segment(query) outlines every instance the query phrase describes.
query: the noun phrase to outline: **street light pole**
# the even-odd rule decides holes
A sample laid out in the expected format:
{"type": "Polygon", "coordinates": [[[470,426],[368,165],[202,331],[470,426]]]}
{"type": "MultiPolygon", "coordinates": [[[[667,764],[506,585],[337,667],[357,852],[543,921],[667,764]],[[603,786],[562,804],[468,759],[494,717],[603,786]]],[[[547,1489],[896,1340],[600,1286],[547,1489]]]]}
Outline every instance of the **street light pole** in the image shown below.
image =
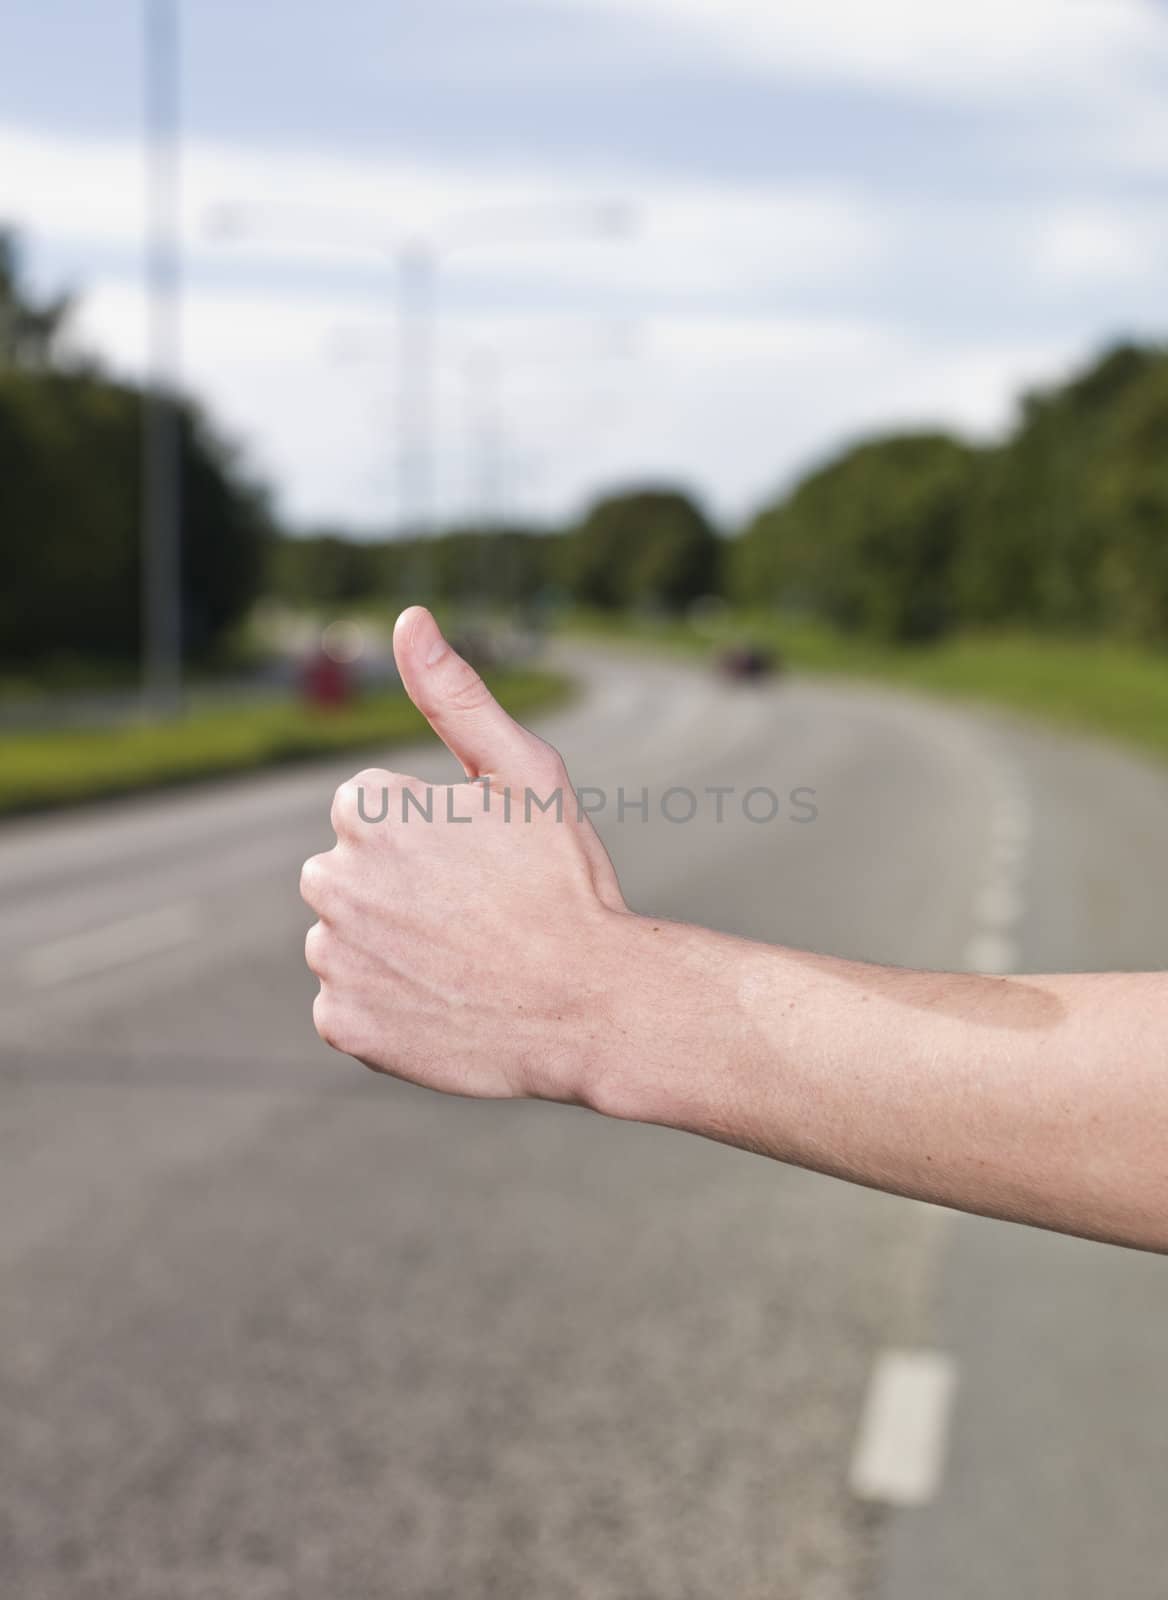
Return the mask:
{"type": "MultiPolygon", "coordinates": [[[[438,296],[440,272],[449,253],[519,235],[536,238],[560,232],[565,224],[572,232],[582,221],[588,232],[612,238],[628,235],[633,223],[632,211],[623,204],[611,202],[580,213],[535,210],[533,234],[523,227],[524,213],[491,208],[453,217],[427,236],[408,239],[393,248],[396,271],[398,339],[398,523],[403,532],[421,541],[433,532],[437,453],[434,439],[437,408],[435,376],[438,336],[438,296]]],[[[422,550],[421,565],[428,568],[430,563],[422,550]]]]}
{"type": "MultiPolygon", "coordinates": [[[[377,251],[384,261],[387,253],[394,272],[398,375],[395,399],[397,526],[400,535],[414,540],[418,556],[411,579],[411,590],[428,598],[433,578],[433,552],[425,545],[434,528],[437,453],[435,446],[437,400],[435,375],[438,358],[438,298],[440,269],[450,252],[515,237],[541,237],[583,221],[589,232],[615,238],[629,234],[634,214],[623,204],[611,203],[585,210],[489,208],[447,218],[447,225],[420,236],[389,241],[377,251]],[[534,234],[521,225],[526,220],[536,222],[534,234]]],[[[247,230],[247,220],[229,207],[218,207],[209,219],[220,236],[235,237],[247,230]]],[[[363,246],[362,255],[376,247],[363,246]]]]}
{"type": "Polygon", "coordinates": [[[145,0],[146,167],[147,211],[145,270],[147,305],[147,372],[143,397],[141,513],[143,692],[148,703],[159,712],[175,713],[182,694],[181,447],[178,404],[180,363],[179,140],[179,67],[180,53],[178,0],[145,0]]]}
{"type": "MultiPolygon", "coordinates": [[[[433,431],[437,258],[431,245],[414,239],[395,251],[397,299],[397,435],[398,520],[402,533],[422,542],[431,531],[434,486],[433,431]]],[[[429,573],[419,573],[414,580],[425,588],[429,573]]],[[[421,564],[428,567],[424,550],[419,551],[421,564]]]]}
{"type": "Polygon", "coordinates": [[[504,466],[503,367],[499,353],[488,345],[478,344],[468,351],[464,364],[467,403],[466,426],[467,475],[471,502],[471,525],[477,522],[481,531],[488,532],[502,525],[505,520],[503,490],[504,466]]]}

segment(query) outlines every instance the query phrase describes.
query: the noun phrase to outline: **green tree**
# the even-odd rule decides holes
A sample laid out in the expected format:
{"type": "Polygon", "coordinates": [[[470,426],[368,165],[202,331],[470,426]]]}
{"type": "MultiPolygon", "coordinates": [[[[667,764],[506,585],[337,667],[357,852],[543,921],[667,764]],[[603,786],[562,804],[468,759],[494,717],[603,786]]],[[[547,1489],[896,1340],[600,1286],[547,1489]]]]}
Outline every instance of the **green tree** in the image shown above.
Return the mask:
{"type": "Polygon", "coordinates": [[[367,597],[377,589],[380,546],[355,540],[338,531],[326,530],[299,536],[281,538],[273,544],[268,570],[268,586],[274,593],[294,604],[327,608],[347,605],[367,597]]]}
{"type": "MultiPolygon", "coordinates": [[[[26,663],[67,654],[134,660],[140,645],[140,567],[141,396],[136,390],[92,375],[11,371],[0,376],[0,540],[6,581],[0,586],[0,658],[26,663]]],[[[270,520],[264,494],[244,478],[235,457],[196,408],[187,405],[180,416],[181,467],[184,514],[183,569],[184,634],[189,649],[204,652],[247,610],[259,591],[270,520]]]]}
{"type": "Polygon", "coordinates": [[[720,580],[721,542],[701,509],[684,493],[669,489],[646,489],[607,497],[597,502],[563,546],[560,575],[573,596],[583,604],[606,608],[632,606],[679,610],[693,600],[716,589],[720,580]]]}
{"type": "MultiPolygon", "coordinates": [[[[0,586],[0,659],[26,664],[57,655],[135,658],[140,648],[140,576],[141,394],[130,386],[109,381],[94,363],[61,364],[60,339],[71,302],[66,298],[37,301],[22,282],[16,238],[0,229],[0,550],[4,558],[4,582],[0,586]]],[[[179,447],[183,518],[182,587],[185,643],[195,653],[208,649],[246,611],[258,592],[271,522],[265,496],[244,474],[239,460],[198,406],[188,403],[180,408],[179,447]]]]}
{"type": "Polygon", "coordinates": [[[1161,644],[1168,639],[1168,358],[1163,358],[1132,384],[1113,407],[1100,434],[1097,464],[1084,493],[1083,514],[1089,540],[1097,552],[1094,568],[1100,626],[1112,633],[1161,644]]]}
{"type": "Polygon", "coordinates": [[[23,283],[19,247],[15,233],[0,226],[0,371],[7,369],[44,370],[51,364],[72,305],[68,295],[37,301],[23,283]]]}
{"type": "Polygon", "coordinates": [[[745,603],[765,603],[813,612],[843,628],[890,640],[918,640],[936,636],[955,622],[953,575],[961,534],[963,510],[977,461],[976,451],[942,433],[879,438],[853,447],[803,480],[787,497],[761,512],[733,548],[730,569],[733,598],[745,603]]]}
{"type": "Polygon", "coordinates": [[[1012,622],[1060,629],[1089,630],[1152,640],[1168,633],[1168,587],[1164,581],[1168,543],[1168,355],[1153,347],[1122,345],[1106,353],[1068,383],[1026,396],[1014,437],[989,456],[971,497],[958,579],[959,600],[964,617],[975,623],[1012,622]]]}

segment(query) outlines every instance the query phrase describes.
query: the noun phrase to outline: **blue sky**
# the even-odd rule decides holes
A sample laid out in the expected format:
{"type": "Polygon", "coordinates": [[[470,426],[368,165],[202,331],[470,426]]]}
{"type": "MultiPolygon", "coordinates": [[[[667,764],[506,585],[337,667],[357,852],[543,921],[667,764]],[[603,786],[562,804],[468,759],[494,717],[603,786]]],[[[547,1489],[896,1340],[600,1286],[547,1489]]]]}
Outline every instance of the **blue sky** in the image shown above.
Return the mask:
{"type": "MultiPolygon", "coordinates": [[[[408,513],[565,516],[601,486],[649,478],[687,481],[731,524],[807,463],[861,432],[939,423],[985,437],[1004,426],[1021,387],[1055,378],[1113,336],[1163,334],[1168,280],[1168,8],[1158,0],[985,0],[975,8],[899,0],[399,0],[390,4],[184,0],[185,376],[272,482],[289,517],[381,528],[400,514],[392,245],[469,212],[540,217],[441,262],[431,488],[408,513]],[[567,222],[615,198],[636,218],[627,238],[599,238],[567,222]],[[237,221],[233,238],[211,224],[226,213],[237,221]]],[[[36,280],[82,291],[76,337],[124,371],[142,362],[140,5],[42,0],[7,19],[0,68],[0,216],[22,227],[36,280]]]]}

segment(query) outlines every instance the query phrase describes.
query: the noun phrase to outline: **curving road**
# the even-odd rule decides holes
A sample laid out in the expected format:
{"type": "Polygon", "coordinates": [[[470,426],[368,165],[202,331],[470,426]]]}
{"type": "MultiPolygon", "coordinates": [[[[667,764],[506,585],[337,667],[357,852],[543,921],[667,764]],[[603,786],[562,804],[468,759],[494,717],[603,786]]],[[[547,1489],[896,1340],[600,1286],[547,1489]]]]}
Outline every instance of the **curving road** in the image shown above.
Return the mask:
{"type": "MultiPolygon", "coordinates": [[[[329,843],[326,802],[348,762],[10,825],[0,832],[0,1269],[0,1592],[17,1600],[447,1600],[451,1597],[616,1600],[868,1600],[1153,1600],[1168,1591],[1164,1260],[968,1219],[846,1186],[662,1130],[609,1124],[569,1109],[453,1102],[367,1075],[314,1041],[296,878],[301,858],[329,843]],[[909,1387],[876,1395],[889,1352],[908,1352],[909,1387]],[[923,1360],[946,1377],[931,1396],[910,1381],[923,1360]]],[[[791,681],[759,688],[723,686],[694,669],[576,650],[570,659],[587,692],[542,727],[607,803],[598,819],[633,905],[771,940],[909,964],[1044,969],[1168,966],[1168,773],[1113,750],[879,690],[791,681]]],[[[423,777],[448,778],[452,764],[428,746],[396,758],[423,777]]]]}

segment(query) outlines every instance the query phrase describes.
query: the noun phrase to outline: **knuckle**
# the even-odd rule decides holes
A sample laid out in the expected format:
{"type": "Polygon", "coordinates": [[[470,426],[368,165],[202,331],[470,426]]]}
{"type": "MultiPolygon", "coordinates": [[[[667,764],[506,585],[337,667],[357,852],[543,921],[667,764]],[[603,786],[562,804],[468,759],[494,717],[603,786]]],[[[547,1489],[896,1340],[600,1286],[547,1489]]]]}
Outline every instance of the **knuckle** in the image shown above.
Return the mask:
{"type": "Polygon", "coordinates": [[[325,1044],[332,1045],[333,1010],[330,999],[323,987],[313,1000],[312,1013],[314,1026],[318,1035],[325,1044]]]}
{"type": "Polygon", "coordinates": [[[317,855],[307,859],[302,867],[300,877],[300,896],[314,911],[329,898],[327,893],[330,874],[326,855],[317,855]]]}
{"type": "Polygon", "coordinates": [[[394,787],[396,781],[393,774],[383,769],[364,769],[342,783],[335,792],[330,812],[331,825],[338,835],[353,832],[361,821],[376,818],[382,809],[382,793],[394,787]]]}
{"type": "Polygon", "coordinates": [[[394,776],[388,769],[373,768],[367,768],[361,770],[348,781],[355,790],[359,788],[377,788],[393,786],[394,776]]]}
{"type": "Polygon", "coordinates": [[[567,784],[568,778],[566,766],[560,754],[552,745],[534,735],[535,747],[532,757],[532,769],[542,778],[555,784],[567,784]]]}
{"type": "Polygon", "coordinates": [[[338,835],[351,829],[356,820],[359,786],[356,779],[349,779],[339,785],[335,792],[330,810],[330,821],[334,830],[338,835]]]}
{"type": "Polygon", "coordinates": [[[313,1021],[317,1032],[322,1041],[333,1049],[344,1052],[345,1048],[344,1038],[345,1034],[344,1017],[342,1009],[326,988],[322,988],[313,1001],[313,1021]]]}
{"type": "Polygon", "coordinates": [[[327,973],[331,965],[331,942],[327,930],[322,923],[316,922],[307,932],[305,939],[305,959],[310,970],[322,979],[327,973]]]}
{"type": "Polygon", "coordinates": [[[355,794],[351,793],[348,781],[338,786],[334,794],[330,809],[330,822],[335,832],[340,834],[347,825],[355,799],[355,794]]]}

